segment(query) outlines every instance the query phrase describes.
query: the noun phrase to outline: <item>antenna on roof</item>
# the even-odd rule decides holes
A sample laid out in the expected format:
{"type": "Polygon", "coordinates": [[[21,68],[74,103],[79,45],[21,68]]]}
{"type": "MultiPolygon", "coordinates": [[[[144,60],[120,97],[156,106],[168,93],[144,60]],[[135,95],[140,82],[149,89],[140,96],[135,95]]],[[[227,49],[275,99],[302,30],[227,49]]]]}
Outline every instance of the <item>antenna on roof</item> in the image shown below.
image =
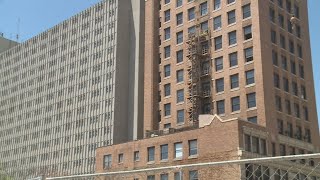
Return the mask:
{"type": "Polygon", "coordinates": [[[18,18],[17,27],[16,41],[19,42],[20,34],[20,18],[18,18]]]}

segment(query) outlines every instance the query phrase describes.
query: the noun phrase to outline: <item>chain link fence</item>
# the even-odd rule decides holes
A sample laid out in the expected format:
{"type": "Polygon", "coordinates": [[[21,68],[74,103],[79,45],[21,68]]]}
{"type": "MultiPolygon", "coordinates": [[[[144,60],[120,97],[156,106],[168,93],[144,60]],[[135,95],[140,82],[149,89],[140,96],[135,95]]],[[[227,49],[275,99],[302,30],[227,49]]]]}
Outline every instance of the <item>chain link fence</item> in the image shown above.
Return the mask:
{"type": "Polygon", "coordinates": [[[201,163],[159,167],[122,171],[116,171],[101,173],[82,175],[48,178],[44,178],[47,180],[70,179],[78,179],[85,180],[89,179],[102,180],[240,180],[316,180],[320,180],[320,154],[306,154],[302,155],[296,155],[272,157],[268,157],[250,158],[225,161],[201,163]]]}

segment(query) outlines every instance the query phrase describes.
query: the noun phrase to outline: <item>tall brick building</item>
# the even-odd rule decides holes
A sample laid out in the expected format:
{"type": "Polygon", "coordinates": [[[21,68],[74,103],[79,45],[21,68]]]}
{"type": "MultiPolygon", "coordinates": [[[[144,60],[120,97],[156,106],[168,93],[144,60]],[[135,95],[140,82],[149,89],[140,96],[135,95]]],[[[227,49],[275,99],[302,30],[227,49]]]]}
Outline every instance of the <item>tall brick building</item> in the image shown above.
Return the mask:
{"type": "MultiPolygon", "coordinates": [[[[155,147],[155,156],[162,153],[164,145],[172,145],[173,151],[168,151],[170,160],[173,156],[177,149],[190,149],[191,145],[187,143],[177,146],[180,141],[179,137],[186,136],[191,132],[190,127],[199,127],[201,114],[211,114],[223,121],[228,121],[236,119],[240,122],[247,121],[247,123],[239,123],[242,128],[250,126],[254,129],[262,128],[268,134],[264,136],[258,131],[254,136],[241,132],[233,148],[234,151],[249,152],[247,156],[240,155],[236,158],[255,157],[263,147],[267,151],[262,155],[273,156],[319,152],[320,141],[316,108],[309,33],[307,1],[299,0],[190,0],[146,0],[146,7],[145,86],[145,96],[144,121],[145,139],[138,142],[117,145],[107,148],[99,148],[97,152],[97,171],[100,172],[125,168],[117,164],[117,155],[122,154],[123,161],[131,162],[136,152],[143,151],[151,151],[150,147],[155,147]],[[160,144],[153,138],[165,135],[160,144]],[[181,132],[173,138],[169,136],[177,131],[181,132]],[[266,137],[261,144],[260,136],[266,137]],[[108,159],[113,156],[112,160],[108,159]]],[[[132,163],[125,169],[154,167],[147,159],[143,165],[132,163]]],[[[201,146],[203,139],[199,138],[197,143],[199,150],[199,156],[209,156],[205,146],[201,146]]],[[[155,166],[165,166],[160,162],[161,158],[155,158],[155,166]]],[[[215,132],[204,131],[205,135],[214,138],[215,132]]],[[[220,126],[225,131],[235,131],[227,126],[220,126]]],[[[210,153],[224,151],[218,147],[210,153]]],[[[226,143],[234,141],[224,137],[226,143]]],[[[198,138],[198,131],[191,137],[198,138]]],[[[178,163],[188,163],[187,159],[178,163]]],[[[211,143],[217,142],[213,138],[211,143]]],[[[176,164],[169,160],[170,164],[176,164]]]]}

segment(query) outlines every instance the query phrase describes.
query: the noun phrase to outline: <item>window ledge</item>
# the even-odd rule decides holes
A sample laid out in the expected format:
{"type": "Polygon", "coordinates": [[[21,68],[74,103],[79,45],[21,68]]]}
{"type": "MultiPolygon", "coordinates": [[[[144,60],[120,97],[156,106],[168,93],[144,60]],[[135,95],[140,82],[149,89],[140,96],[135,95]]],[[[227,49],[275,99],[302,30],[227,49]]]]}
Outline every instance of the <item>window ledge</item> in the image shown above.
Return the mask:
{"type": "Polygon", "coordinates": [[[176,64],[178,66],[183,64],[183,61],[176,64]]]}
{"type": "Polygon", "coordinates": [[[167,159],[162,159],[164,160],[160,160],[160,163],[166,163],[170,161],[167,159]]]}
{"type": "Polygon", "coordinates": [[[182,161],[183,160],[182,157],[178,157],[180,158],[174,158],[173,161],[182,161]]]}
{"type": "Polygon", "coordinates": [[[216,93],[216,95],[219,95],[224,94],[224,91],[216,93]]]}
{"type": "Polygon", "coordinates": [[[179,85],[184,84],[184,81],[180,82],[177,82],[176,85],[179,85]]]}
{"type": "Polygon", "coordinates": [[[228,69],[232,70],[230,69],[235,69],[239,67],[238,65],[234,66],[233,66],[228,69]]]}
{"type": "Polygon", "coordinates": [[[252,61],[246,62],[245,65],[253,64],[254,63],[253,59],[252,61]]]}
{"type": "Polygon", "coordinates": [[[244,87],[247,88],[252,87],[256,85],[255,83],[247,85],[244,87]]]}
{"type": "Polygon", "coordinates": [[[178,25],[177,24],[176,29],[177,29],[181,27],[183,27],[183,23],[182,23],[178,25]]]}
{"type": "Polygon", "coordinates": [[[171,98],[171,95],[167,95],[169,96],[165,96],[164,99],[168,99],[171,98]]]}
{"type": "Polygon", "coordinates": [[[166,76],[168,77],[164,77],[163,80],[166,80],[171,78],[171,76],[166,76]]]}
{"type": "Polygon", "coordinates": [[[251,15],[250,17],[248,17],[244,19],[241,20],[244,21],[245,21],[253,18],[252,17],[251,15]]]}
{"type": "Polygon", "coordinates": [[[147,162],[147,165],[150,165],[155,164],[155,161],[151,161],[147,162]]]}
{"type": "Polygon", "coordinates": [[[192,155],[187,158],[189,159],[194,159],[198,158],[198,154],[196,155],[192,155]]]}
{"type": "Polygon", "coordinates": [[[182,46],[183,44],[183,42],[180,43],[175,45],[178,46],[182,46]]]}
{"type": "Polygon", "coordinates": [[[257,107],[253,107],[248,109],[246,110],[249,111],[257,110],[257,107]]]}
{"type": "Polygon", "coordinates": [[[230,90],[232,92],[240,90],[240,88],[238,87],[236,88],[234,88],[230,90]]]}
{"type": "Polygon", "coordinates": [[[253,38],[249,38],[251,39],[248,39],[242,42],[245,43],[243,44],[250,42],[254,41],[253,40],[253,38]]]}
{"type": "Polygon", "coordinates": [[[213,10],[213,14],[214,13],[221,10],[222,9],[220,4],[220,8],[216,9],[213,10]]]}
{"type": "Polygon", "coordinates": [[[178,123],[176,125],[178,126],[182,126],[186,124],[183,122],[178,123]]]}
{"type": "Polygon", "coordinates": [[[238,44],[236,42],[235,44],[229,45],[228,49],[229,48],[232,48],[237,46],[238,44]]]}
{"type": "Polygon", "coordinates": [[[176,105],[180,105],[184,104],[184,100],[183,102],[176,103],[176,105]]]}
{"type": "Polygon", "coordinates": [[[236,2],[235,0],[234,2],[233,2],[229,4],[227,4],[227,7],[231,6],[237,3],[236,2]]]}
{"type": "Polygon", "coordinates": [[[166,38],[163,42],[163,43],[167,42],[171,40],[171,38],[167,39],[166,38]]]}
{"type": "Polygon", "coordinates": [[[167,115],[169,116],[166,116],[163,118],[167,119],[171,118],[171,115],[167,115]]]}
{"type": "Polygon", "coordinates": [[[231,115],[238,114],[242,111],[240,110],[236,111],[235,111],[231,113],[231,115]]]}
{"type": "Polygon", "coordinates": [[[236,22],[233,23],[228,25],[227,28],[231,27],[236,25],[236,22]]]}

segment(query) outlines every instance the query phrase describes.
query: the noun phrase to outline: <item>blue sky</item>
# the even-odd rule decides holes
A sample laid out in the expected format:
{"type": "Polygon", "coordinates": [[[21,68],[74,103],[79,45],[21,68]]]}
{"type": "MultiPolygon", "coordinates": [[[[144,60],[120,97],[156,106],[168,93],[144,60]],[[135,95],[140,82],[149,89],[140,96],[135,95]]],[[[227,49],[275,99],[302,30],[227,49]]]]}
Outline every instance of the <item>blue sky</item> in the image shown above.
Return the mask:
{"type": "MultiPolygon", "coordinates": [[[[7,38],[14,39],[19,28],[20,40],[24,41],[34,36],[82,10],[100,1],[98,0],[0,0],[0,32],[4,33],[7,38]],[[18,27],[18,19],[20,19],[20,24],[18,27]]],[[[314,76],[317,100],[318,116],[320,113],[320,43],[320,26],[319,22],[320,12],[320,0],[308,0],[309,4],[309,22],[310,26],[312,51],[314,76]]]]}

